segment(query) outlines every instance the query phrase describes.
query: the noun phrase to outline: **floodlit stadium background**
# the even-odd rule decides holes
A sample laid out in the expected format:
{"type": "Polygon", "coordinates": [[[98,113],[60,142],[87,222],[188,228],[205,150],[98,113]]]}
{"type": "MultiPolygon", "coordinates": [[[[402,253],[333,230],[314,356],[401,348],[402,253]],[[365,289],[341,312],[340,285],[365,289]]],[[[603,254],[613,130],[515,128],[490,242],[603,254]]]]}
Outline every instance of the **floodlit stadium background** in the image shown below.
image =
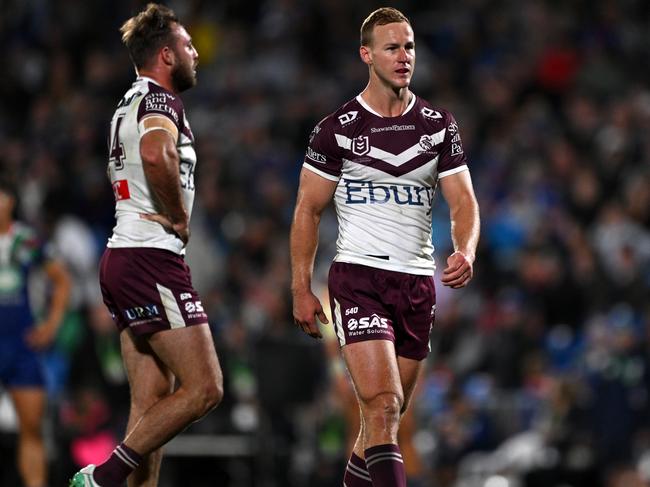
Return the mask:
{"type": "MultiPolygon", "coordinates": [[[[421,460],[410,485],[444,487],[643,487],[650,485],[650,66],[650,3],[644,0],[520,1],[457,0],[432,2],[394,1],[411,19],[416,33],[417,59],[413,91],[456,114],[482,212],[482,235],[473,284],[459,292],[440,287],[431,354],[414,400],[415,423],[412,440],[421,460]]],[[[363,90],[368,75],[357,54],[358,28],[367,14],[385,2],[325,0],[207,1],[169,1],[191,33],[200,54],[199,85],[183,96],[198,148],[197,195],[188,260],[209,316],[225,375],[226,398],[220,408],[168,445],[160,486],[325,487],[340,485],[345,458],[345,423],[325,345],[300,334],[292,325],[289,286],[288,233],[299,172],[309,132],[320,119],[363,90]]],[[[114,107],[135,76],[125,49],[120,44],[118,26],[145,3],[113,0],[4,0],[0,5],[0,32],[4,64],[0,84],[0,172],[20,183],[20,216],[53,240],[76,277],[72,305],[55,347],[46,357],[52,401],[46,426],[52,485],[62,485],[79,463],[102,460],[122,434],[128,408],[128,390],[120,361],[117,334],[97,291],[97,262],[113,223],[113,198],[106,177],[106,129],[114,107]]],[[[13,466],[15,422],[6,401],[0,403],[0,485],[19,485],[13,466]]],[[[331,211],[322,222],[316,277],[321,286],[334,250],[337,226],[331,211]]],[[[448,213],[438,196],[433,234],[438,262],[445,259],[450,247],[448,213]]]]}

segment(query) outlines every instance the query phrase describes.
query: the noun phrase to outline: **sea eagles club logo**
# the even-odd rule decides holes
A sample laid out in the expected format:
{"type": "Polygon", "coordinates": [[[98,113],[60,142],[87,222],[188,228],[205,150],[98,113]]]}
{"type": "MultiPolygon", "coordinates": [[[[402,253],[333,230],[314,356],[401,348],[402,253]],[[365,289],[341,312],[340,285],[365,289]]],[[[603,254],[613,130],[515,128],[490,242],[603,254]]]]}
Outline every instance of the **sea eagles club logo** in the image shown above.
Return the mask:
{"type": "Polygon", "coordinates": [[[433,138],[429,135],[422,135],[419,142],[420,146],[426,151],[428,151],[432,149],[434,145],[433,138]]]}
{"type": "Polygon", "coordinates": [[[352,139],[352,152],[356,155],[361,156],[365,155],[370,151],[369,138],[368,136],[360,136],[352,139]]]}

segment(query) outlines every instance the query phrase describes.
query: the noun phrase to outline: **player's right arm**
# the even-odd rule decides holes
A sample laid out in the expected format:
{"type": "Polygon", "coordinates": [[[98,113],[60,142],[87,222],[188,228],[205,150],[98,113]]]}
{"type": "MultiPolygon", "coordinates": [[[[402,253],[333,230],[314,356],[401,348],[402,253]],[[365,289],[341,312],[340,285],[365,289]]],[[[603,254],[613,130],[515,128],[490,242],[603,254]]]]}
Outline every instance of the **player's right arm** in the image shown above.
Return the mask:
{"type": "Polygon", "coordinates": [[[306,333],[315,338],[322,338],[316,322],[316,316],[323,323],[328,323],[319,299],[315,296],[311,288],[313,269],[318,242],[318,230],[322,213],[332,199],[337,182],[325,178],[308,169],[303,168],[301,174],[293,220],[290,233],[290,245],[292,277],[293,313],[295,323],[303,329],[306,333]]]}
{"type": "Polygon", "coordinates": [[[180,181],[179,164],[179,156],[176,146],[178,131],[177,127],[166,118],[161,116],[151,116],[144,120],[145,131],[140,140],[140,153],[143,165],[143,169],[149,186],[160,209],[159,214],[149,215],[142,215],[142,217],[159,223],[169,230],[177,234],[186,245],[189,239],[189,229],[188,214],[183,203],[180,181]]]}

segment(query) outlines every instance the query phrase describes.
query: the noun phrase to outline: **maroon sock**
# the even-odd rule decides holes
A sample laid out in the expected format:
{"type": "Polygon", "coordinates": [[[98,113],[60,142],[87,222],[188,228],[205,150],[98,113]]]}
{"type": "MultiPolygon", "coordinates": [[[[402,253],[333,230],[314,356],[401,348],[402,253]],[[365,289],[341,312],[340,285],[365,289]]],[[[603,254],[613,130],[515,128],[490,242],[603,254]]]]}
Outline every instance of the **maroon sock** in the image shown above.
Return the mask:
{"type": "Polygon", "coordinates": [[[102,487],[122,487],[126,481],[127,478],[140,463],[143,457],[122,443],[116,447],[109,458],[95,469],[93,476],[94,480],[102,487]]]}
{"type": "Polygon", "coordinates": [[[399,446],[392,444],[384,444],[371,447],[364,451],[366,466],[372,480],[373,487],[406,487],[406,479],[404,466],[401,453],[399,446]]]}
{"type": "Polygon", "coordinates": [[[344,487],[372,487],[372,482],[369,474],[366,468],[365,461],[353,452],[348,462],[344,476],[344,487]]]}

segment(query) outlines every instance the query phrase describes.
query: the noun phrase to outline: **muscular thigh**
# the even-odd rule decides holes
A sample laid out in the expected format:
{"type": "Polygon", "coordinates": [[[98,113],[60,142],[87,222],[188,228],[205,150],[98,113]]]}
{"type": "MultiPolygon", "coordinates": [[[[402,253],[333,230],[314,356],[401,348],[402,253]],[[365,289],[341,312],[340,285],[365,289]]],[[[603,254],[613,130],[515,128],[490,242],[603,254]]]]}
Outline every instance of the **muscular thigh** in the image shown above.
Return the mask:
{"type": "Polygon", "coordinates": [[[153,351],[146,337],[137,337],[127,328],[120,335],[123,359],[131,391],[132,408],[136,409],[135,414],[141,413],[163,397],[172,392],[174,383],[174,378],[170,370],[153,351]]]}
{"type": "Polygon", "coordinates": [[[358,397],[361,402],[367,402],[382,394],[394,394],[403,401],[403,390],[401,382],[399,369],[393,343],[386,340],[370,340],[372,341],[359,342],[347,345],[341,349],[358,397]]]}
{"type": "Polygon", "coordinates": [[[207,381],[222,383],[222,376],[208,323],[195,326],[186,328],[162,331],[153,335],[149,338],[149,344],[161,362],[165,364],[183,385],[207,381]]]}
{"type": "Polygon", "coordinates": [[[418,378],[423,367],[424,361],[405,358],[405,357],[397,357],[400,379],[403,389],[404,397],[404,401],[402,409],[402,412],[405,412],[409,406],[417,383],[418,378]]]}

